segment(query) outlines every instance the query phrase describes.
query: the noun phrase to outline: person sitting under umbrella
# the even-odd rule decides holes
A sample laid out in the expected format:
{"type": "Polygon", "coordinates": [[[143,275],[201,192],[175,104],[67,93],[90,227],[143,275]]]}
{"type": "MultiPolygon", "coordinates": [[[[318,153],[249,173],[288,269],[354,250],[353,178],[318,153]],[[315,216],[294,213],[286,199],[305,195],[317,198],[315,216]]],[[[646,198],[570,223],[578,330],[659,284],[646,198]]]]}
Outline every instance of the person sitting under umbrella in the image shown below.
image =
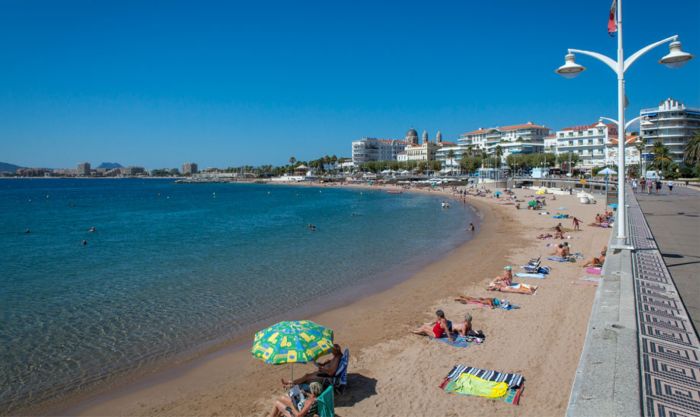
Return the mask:
{"type": "Polygon", "coordinates": [[[314,381],[321,381],[325,378],[333,377],[336,373],[343,355],[341,347],[339,344],[334,344],[331,350],[332,356],[329,360],[322,362],[313,362],[318,367],[317,371],[308,373],[294,380],[286,381],[282,378],[282,382],[285,387],[289,387],[296,385],[313,382],[314,381]]]}
{"type": "Polygon", "coordinates": [[[277,399],[273,409],[269,416],[272,417],[297,417],[312,416],[318,414],[318,409],[317,398],[321,394],[323,387],[319,382],[312,382],[309,386],[309,390],[304,392],[303,399],[295,405],[290,396],[286,394],[277,399]]]}

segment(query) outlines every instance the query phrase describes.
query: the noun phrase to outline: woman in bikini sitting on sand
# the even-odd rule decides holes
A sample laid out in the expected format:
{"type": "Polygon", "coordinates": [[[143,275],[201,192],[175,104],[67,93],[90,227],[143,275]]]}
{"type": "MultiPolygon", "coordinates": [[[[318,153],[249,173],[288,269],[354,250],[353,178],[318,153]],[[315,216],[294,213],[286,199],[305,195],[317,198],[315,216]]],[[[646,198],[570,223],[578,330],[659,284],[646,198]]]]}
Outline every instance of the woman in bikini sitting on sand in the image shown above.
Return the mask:
{"type": "Polygon", "coordinates": [[[498,276],[489,284],[488,289],[493,290],[502,288],[507,287],[512,285],[513,276],[512,273],[512,266],[505,266],[503,274],[498,276]]]}
{"type": "Polygon", "coordinates": [[[584,264],[583,267],[602,267],[605,261],[607,249],[607,245],[606,247],[604,247],[600,254],[600,257],[595,257],[591,260],[584,264]]]}
{"type": "Polygon", "coordinates": [[[466,314],[464,322],[456,324],[453,324],[452,329],[453,327],[453,332],[455,332],[462,336],[467,336],[468,332],[473,329],[472,328],[472,317],[470,314],[466,314]]]}
{"type": "Polygon", "coordinates": [[[436,322],[426,323],[417,329],[410,331],[413,333],[419,335],[423,335],[436,338],[441,338],[446,336],[451,339],[452,331],[443,311],[438,309],[435,314],[437,319],[436,322]]]}

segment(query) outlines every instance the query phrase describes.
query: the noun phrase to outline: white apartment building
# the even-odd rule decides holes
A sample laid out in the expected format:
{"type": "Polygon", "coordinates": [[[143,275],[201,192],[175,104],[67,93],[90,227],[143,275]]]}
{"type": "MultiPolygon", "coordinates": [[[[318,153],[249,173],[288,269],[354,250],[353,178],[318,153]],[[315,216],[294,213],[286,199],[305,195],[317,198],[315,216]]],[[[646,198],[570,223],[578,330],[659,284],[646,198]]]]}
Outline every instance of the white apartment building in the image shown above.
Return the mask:
{"type": "MultiPolygon", "coordinates": [[[[638,165],[641,163],[640,153],[635,145],[640,136],[634,135],[628,135],[625,145],[625,166],[638,165]]],[[[609,142],[606,147],[606,161],[610,164],[618,165],[618,138],[611,135],[609,142]]]]}
{"type": "Polygon", "coordinates": [[[523,124],[489,128],[480,128],[474,131],[468,132],[461,135],[458,141],[459,145],[465,150],[471,146],[473,150],[484,150],[490,155],[496,153],[497,148],[500,147],[503,161],[511,154],[522,154],[544,152],[544,140],[549,133],[549,128],[529,122],[523,124]]]}
{"type": "Polygon", "coordinates": [[[458,165],[462,157],[463,149],[455,143],[451,142],[441,142],[442,146],[438,148],[435,154],[435,159],[441,162],[443,166],[454,166],[458,165]],[[452,158],[449,158],[450,151],[454,154],[452,158]]]}
{"type": "MultiPolygon", "coordinates": [[[[577,154],[579,160],[577,167],[585,169],[591,169],[598,166],[604,166],[613,162],[608,160],[608,151],[605,149],[610,145],[612,137],[617,141],[617,126],[614,124],[606,124],[600,122],[589,125],[584,125],[564,128],[556,132],[556,154],[561,156],[570,153],[577,154]]],[[[549,138],[547,143],[551,143],[549,138]]]]}
{"type": "Polygon", "coordinates": [[[368,162],[375,161],[385,161],[396,160],[399,153],[403,152],[407,145],[406,141],[390,139],[363,138],[363,139],[352,142],[352,161],[355,166],[368,162]]]}
{"type": "Polygon", "coordinates": [[[683,162],[683,155],[685,147],[696,131],[700,130],[700,108],[687,107],[678,101],[668,98],[657,107],[644,109],[639,112],[642,119],[640,124],[641,136],[645,145],[644,152],[646,158],[650,159],[654,143],[659,141],[669,148],[670,154],[674,162],[679,163],[683,162]]]}

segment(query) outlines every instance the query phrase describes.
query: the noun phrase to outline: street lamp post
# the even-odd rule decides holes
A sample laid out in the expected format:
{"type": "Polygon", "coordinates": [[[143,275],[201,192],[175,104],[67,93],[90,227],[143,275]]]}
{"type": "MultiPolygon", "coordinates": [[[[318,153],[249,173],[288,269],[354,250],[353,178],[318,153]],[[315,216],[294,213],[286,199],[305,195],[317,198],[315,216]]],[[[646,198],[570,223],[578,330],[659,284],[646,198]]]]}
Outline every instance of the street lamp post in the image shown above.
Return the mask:
{"type": "Polygon", "coordinates": [[[625,107],[625,83],[624,74],[638,58],[655,48],[664,44],[669,43],[670,52],[658,62],[672,68],[678,68],[694,57],[690,54],[682,51],[677,35],[653,43],[641,49],[625,59],[623,49],[622,0],[617,0],[617,19],[618,37],[617,60],[596,52],[573,49],[569,49],[565,59],[565,64],[558,68],[555,72],[567,78],[573,78],[586,69],[575,62],[575,53],[582,54],[595,58],[609,66],[617,74],[618,86],[618,128],[620,140],[618,142],[618,207],[617,232],[618,246],[625,246],[626,240],[626,212],[624,191],[625,179],[625,171],[624,148],[626,136],[624,127],[626,128],[624,113],[625,107]]]}

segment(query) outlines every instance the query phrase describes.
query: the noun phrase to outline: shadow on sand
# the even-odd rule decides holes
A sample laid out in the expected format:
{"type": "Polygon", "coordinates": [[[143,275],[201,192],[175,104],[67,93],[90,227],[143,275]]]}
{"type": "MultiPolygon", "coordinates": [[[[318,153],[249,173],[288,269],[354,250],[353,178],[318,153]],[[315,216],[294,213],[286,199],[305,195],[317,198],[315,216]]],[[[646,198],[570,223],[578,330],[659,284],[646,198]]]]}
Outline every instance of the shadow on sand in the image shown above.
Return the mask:
{"type": "Polygon", "coordinates": [[[335,397],[335,405],[341,407],[350,407],[363,400],[377,394],[376,389],[377,379],[366,377],[360,374],[354,373],[348,373],[348,384],[343,393],[335,397]]]}

